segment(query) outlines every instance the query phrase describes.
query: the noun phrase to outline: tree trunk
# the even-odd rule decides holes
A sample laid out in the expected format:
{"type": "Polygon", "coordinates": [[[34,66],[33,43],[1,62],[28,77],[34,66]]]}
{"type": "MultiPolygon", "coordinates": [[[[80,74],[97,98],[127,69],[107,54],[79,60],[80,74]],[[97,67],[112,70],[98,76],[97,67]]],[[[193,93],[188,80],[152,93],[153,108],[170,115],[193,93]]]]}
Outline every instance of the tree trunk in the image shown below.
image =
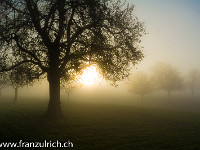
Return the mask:
{"type": "Polygon", "coordinates": [[[48,73],[49,90],[49,96],[50,98],[47,111],[46,115],[49,117],[57,117],[62,116],[61,106],[60,99],[60,78],[56,71],[52,71],[51,73],[48,73]]]}
{"type": "Polygon", "coordinates": [[[17,103],[18,91],[18,86],[17,88],[16,86],[15,91],[14,103],[17,103]]]}

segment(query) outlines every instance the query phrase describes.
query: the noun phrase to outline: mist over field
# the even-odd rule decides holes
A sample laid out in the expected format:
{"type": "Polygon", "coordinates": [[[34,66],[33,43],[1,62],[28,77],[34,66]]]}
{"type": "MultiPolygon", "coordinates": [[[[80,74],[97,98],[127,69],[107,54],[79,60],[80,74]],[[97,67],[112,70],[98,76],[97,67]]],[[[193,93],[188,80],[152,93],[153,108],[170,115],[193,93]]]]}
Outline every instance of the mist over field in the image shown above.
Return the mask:
{"type": "MultiPolygon", "coordinates": [[[[200,103],[199,99],[200,97],[200,93],[199,89],[195,89],[195,95],[192,95],[191,89],[186,86],[182,89],[178,91],[173,91],[169,98],[166,91],[162,90],[155,90],[145,96],[142,100],[139,94],[132,93],[128,91],[131,86],[131,77],[133,78],[132,74],[129,78],[124,81],[118,83],[117,87],[113,86],[108,83],[104,83],[104,85],[89,85],[74,89],[70,94],[70,98],[68,101],[68,96],[67,92],[63,89],[61,91],[61,105],[67,105],[74,102],[102,104],[110,104],[126,106],[135,106],[139,107],[152,108],[168,110],[183,111],[195,112],[200,110],[200,103]]],[[[35,84],[32,86],[26,86],[19,89],[18,98],[18,106],[24,103],[28,104],[29,103],[47,103],[49,99],[48,85],[47,81],[43,81],[35,84]]],[[[8,88],[2,89],[1,103],[5,103],[12,104],[14,96],[14,90],[10,87],[6,87],[8,88]]]]}
{"type": "MultiPolygon", "coordinates": [[[[117,86],[111,86],[109,81],[103,81],[92,83],[92,85],[88,85],[78,86],[70,93],[71,101],[112,103],[132,105],[139,103],[139,96],[135,93],[129,92],[134,75],[138,72],[143,72],[147,74],[148,78],[151,78],[152,74],[152,67],[158,63],[171,64],[178,72],[183,80],[183,88],[172,91],[172,95],[170,99],[162,100],[167,97],[164,89],[155,89],[145,96],[141,103],[149,105],[149,103],[155,104],[155,106],[160,102],[169,100],[170,104],[177,101],[173,99],[185,98],[181,102],[190,104],[191,99],[198,99],[199,95],[199,87],[195,87],[195,96],[192,96],[191,89],[188,84],[189,74],[192,70],[199,70],[200,66],[199,61],[199,57],[200,57],[198,40],[200,39],[200,22],[198,18],[199,11],[198,7],[200,4],[197,0],[189,1],[186,0],[182,1],[178,0],[174,1],[157,1],[153,0],[145,1],[134,0],[136,1],[126,1],[130,4],[134,4],[134,12],[133,12],[144,25],[147,34],[143,36],[139,45],[142,49],[144,56],[144,58],[134,66],[130,64],[129,68],[131,68],[129,77],[117,82],[117,86]],[[155,96],[156,102],[153,101],[155,96]]],[[[19,99],[26,99],[27,103],[29,98],[32,99],[48,101],[49,97],[49,82],[45,79],[43,80],[39,80],[30,85],[26,85],[22,88],[19,88],[19,99]]],[[[10,86],[2,88],[2,102],[5,99],[12,101],[14,94],[13,88],[10,86]]],[[[64,89],[61,89],[61,103],[65,103],[67,100],[67,94],[64,89]]],[[[83,82],[91,82],[86,79],[92,77],[85,75],[86,80],[79,84],[83,84],[83,82]]]]}

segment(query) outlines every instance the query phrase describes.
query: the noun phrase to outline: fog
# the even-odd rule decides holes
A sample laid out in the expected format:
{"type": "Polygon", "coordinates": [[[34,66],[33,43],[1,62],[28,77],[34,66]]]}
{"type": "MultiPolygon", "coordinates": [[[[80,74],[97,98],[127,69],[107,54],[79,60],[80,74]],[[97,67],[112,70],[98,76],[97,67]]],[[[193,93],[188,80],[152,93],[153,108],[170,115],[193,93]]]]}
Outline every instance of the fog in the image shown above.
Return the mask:
{"type": "MultiPolygon", "coordinates": [[[[191,90],[186,87],[178,91],[172,91],[170,98],[165,90],[155,90],[145,96],[142,100],[139,94],[132,93],[128,91],[130,87],[131,80],[134,75],[131,75],[129,78],[122,82],[118,82],[117,86],[111,86],[108,82],[103,85],[88,85],[76,88],[71,91],[68,100],[68,93],[63,89],[61,89],[61,106],[64,107],[71,104],[76,103],[88,103],[103,104],[107,104],[127,106],[150,108],[169,110],[178,111],[184,111],[193,112],[200,111],[200,90],[198,89],[195,90],[195,94],[193,97],[191,90]]],[[[48,83],[47,81],[43,81],[32,86],[27,86],[19,89],[17,104],[19,105],[36,103],[34,104],[40,104],[41,102],[46,106],[48,103],[49,98],[48,83]]],[[[14,89],[10,87],[2,89],[1,103],[13,103],[14,93],[14,89]]]]}
{"type": "Polygon", "coordinates": [[[143,37],[142,43],[143,49],[145,56],[144,60],[136,67],[139,69],[147,69],[157,62],[162,61],[172,64],[180,69],[184,73],[193,68],[200,68],[199,58],[200,56],[199,46],[200,32],[200,20],[198,19],[200,11],[199,9],[200,3],[198,0],[167,0],[169,1],[161,0],[158,1],[154,0],[145,0],[141,1],[139,0],[134,1],[135,7],[135,13],[141,21],[143,21],[147,30],[149,34],[143,37]]]}
{"type": "MultiPolygon", "coordinates": [[[[200,38],[200,22],[198,18],[200,2],[195,0],[190,1],[184,0],[168,1],[160,0],[162,1],[149,0],[143,1],[138,0],[134,1],[126,1],[129,3],[135,4],[134,14],[143,22],[146,29],[147,35],[143,36],[141,44],[140,44],[143,48],[144,58],[141,62],[134,66],[131,66],[130,76],[122,81],[117,82],[117,86],[111,86],[109,82],[102,81],[100,86],[98,82],[92,85],[75,88],[70,94],[70,102],[72,101],[102,103],[108,103],[124,105],[143,105],[146,107],[154,107],[161,108],[166,107],[166,103],[170,105],[174,108],[177,106],[172,103],[179,103],[181,108],[181,104],[185,105],[189,105],[195,100],[197,103],[200,95],[198,88],[195,92],[195,96],[192,96],[189,87],[186,86],[179,91],[173,91],[171,97],[167,99],[167,93],[163,90],[156,90],[145,96],[141,102],[139,95],[128,92],[130,86],[129,82],[131,82],[133,77],[136,73],[141,71],[147,73],[151,77],[151,69],[157,62],[163,62],[171,65],[177,68],[183,79],[185,85],[188,79],[188,74],[190,70],[195,69],[199,70],[200,66],[199,60],[200,54],[199,40],[200,38]]],[[[32,100],[36,101],[44,100],[42,101],[48,102],[49,92],[48,82],[45,80],[36,82],[33,86],[29,85],[19,89],[18,102],[26,101],[27,102],[32,100]]],[[[6,101],[11,102],[14,96],[14,90],[10,87],[2,89],[2,99],[6,99],[6,101]]],[[[61,103],[69,103],[65,90],[61,89],[61,103]]],[[[194,109],[190,108],[188,109],[192,110],[194,109]]]]}
{"type": "MultiPolygon", "coordinates": [[[[140,21],[144,22],[145,27],[148,34],[142,38],[141,46],[143,47],[144,58],[140,63],[135,66],[131,66],[130,76],[126,79],[117,83],[117,87],[113,86],[103,80],[100,86],[99,83],[87,86],[79,87],[73,90],[70,94],[70,100],[68,100],[66,92],[61,88],[61,103],[79,102],[102,103],[108,103],[120,105],[133,105],[147,107],[154,107],[160,109],[160,108],[191,111],[196,111],[198,110],[200,94],[198,89],[195,90],[195,96],[192,96],[190,88],[186,86],[188,78],[188,74],[191,69],[200,69],[199,57],[200,59],[200,48],[199,44],[200,34],[200,20],[198,19],[200,3],[199,1],[193,0],[189,1],[185,0],[167,1],[163,0],[159,1],[152,0],[144,1],[138,0],[134,1],[135,7],[135,13],[138,17],[140,21]],[[130,84],[134,75],[140,71],[147,73],[151,77],[151,69],[157,62],[163,62],[171,65],[177,68],[184,81],[184,85],[183,89],[173,91],[170,98],[167,97],[167,93],[163,90],[155,90],[147,95],[146,94],[142,101],[137,94],[133,94],[128,91],[130,84]]],[[[41,101],[48,102],[49,93],[48,82],[46,81],[39,81],[32,86],[26,86],[19,89],[18,101],[19,103],[33,101],[41,101]]],[[[2,89],[2,100],[6,99],[5,102],[12,102],[14,95],[14,90],[10,87],[2,89]]],[[[126,2],[133,3],[131,0],[126,2]]]]}

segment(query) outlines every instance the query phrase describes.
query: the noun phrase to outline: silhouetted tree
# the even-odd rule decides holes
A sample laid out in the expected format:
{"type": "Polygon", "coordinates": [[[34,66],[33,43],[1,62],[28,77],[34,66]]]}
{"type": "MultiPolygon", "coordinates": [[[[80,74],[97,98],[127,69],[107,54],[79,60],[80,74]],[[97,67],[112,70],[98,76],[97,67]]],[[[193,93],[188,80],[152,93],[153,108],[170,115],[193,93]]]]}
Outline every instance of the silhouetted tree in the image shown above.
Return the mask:
{"type": "Polygon", "coordinates": [[[21,65],[10,71],[10,77],[11,85],[15,90],[14,103],[18,102],[17,101],[18,94],[18,90],[20,87],[24,87],[24,86],[32,83],[32,79],[30,75],[34,76],[32,75],[35,73],[31,72],[32,71],[27,68],[29,67],[25,65],[27,64],[22,64],[24,65],[21,65]]]}
{"type": "Polygon", "coordinates": [[[50,98],[47,111],[47,115],[54,116],[62,115],[60,104],[60,80],[67,74],[74,74],[84,68],[84,67],[95,63],[100,69],[105,78],[111,80],[116,81],[128,76],[128,68],[129,62],[136,63],[141,60],[143,56],[138,45],[140,38],[144,32],[143,26],[132,13],[134,7],[118,1],[113,0],[17,0],[0,0],[1,7],[0,14],[1,14],[0,33],[1,53],[2,59],[5,63],[0,64],[0,71],[9,71],[25,63],[31,72],[37,72],[37,76],[33,76],[32,78],[40,78],[41,75],[46,75],[49,83],[50,98]]]}
{"type": "Polygon", "coordinates": [[[157,63],[152,69],[152,79],[154,82],[157,89],[159,89],[164,90],[168,92],[168,97],[170,97],[172,91],[181,90],[183,87],[184,86],[183,79],[180,74],[176,68],[169,64],[163,63],[157,63]]]}
{"type": "Polygon", "coordinates": [[[64,77],[61,81],[61,86],[62,84],[61,88],[63,88],[67,94],[68,102],[70,99],[70,95],[73,90],[77,88],[82,86],[82,85],[79,80],[80,78],[80,74],[75,74],[77,75],[68,75],[70,76],[65,79],[64,77]]]}
{"type": "Polygon", "coordinates": [[[8,86],[9,84],[9,82],[8,73],[2,72],[4,73],[0,73],[0,99],[2,95],[1,89],[2,91],[2,88],[4,88],[8,86]]]}
{"type": "Polygon", "coordinates": [[[69,102],[70,99],[70,95],[73,90],[77,87],[75,83],[73,82],[76,82],[71,80],[67,82],[65,83],[67,84],[63,85],[63,87],[64,89],[67,94],[67,98],[69,102]]]}
{"type": "Polygon", "coordinates": [[[142,100],[145,95],[150,93],[151,91],[152,93],[153,87],[151,80],[149,79],[148,78],[147,74],[143,72],[139,72],[137,73],[133,76],[133,77],[130,82],[130,87],[128,91],[132,93],[134,93],[140,95],[140,96],[142,100]]]}
{"type": "Polygon", "coordinates": [[[194,69],[192,70],[188,73],[187,84],[187,85],[191,90],[193,97],[195,93],[195,89],[196,90],[200,88],[200,72],[198,70],[194,69]]]}

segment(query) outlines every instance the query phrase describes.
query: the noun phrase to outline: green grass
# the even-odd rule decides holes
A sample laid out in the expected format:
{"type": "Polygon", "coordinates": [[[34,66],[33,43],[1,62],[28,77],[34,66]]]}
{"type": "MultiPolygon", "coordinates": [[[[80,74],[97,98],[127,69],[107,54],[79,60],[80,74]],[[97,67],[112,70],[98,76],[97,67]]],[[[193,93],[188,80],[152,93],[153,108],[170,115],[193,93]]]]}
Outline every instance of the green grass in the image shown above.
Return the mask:
{"type": "Polygon", "coordinates": [[[79,150],[193,150],[200,149],[200,113],[167,111],[152,109],[142,108],[131,106],[110,105],[102,104],[73,103],[65,104],[62,106],[65,117],[58,120],[48,120],[42,117],[46,109],[46,103],[28,103],[24,104],[0,103],[0,141],[12,141],[16,142],[20,140],[27,141],[38,141],[42,142],[45,140],[49,140],[54,141],[58,140],[62,142],[70,140],[74,145],[74,149],[79,150]]]}

